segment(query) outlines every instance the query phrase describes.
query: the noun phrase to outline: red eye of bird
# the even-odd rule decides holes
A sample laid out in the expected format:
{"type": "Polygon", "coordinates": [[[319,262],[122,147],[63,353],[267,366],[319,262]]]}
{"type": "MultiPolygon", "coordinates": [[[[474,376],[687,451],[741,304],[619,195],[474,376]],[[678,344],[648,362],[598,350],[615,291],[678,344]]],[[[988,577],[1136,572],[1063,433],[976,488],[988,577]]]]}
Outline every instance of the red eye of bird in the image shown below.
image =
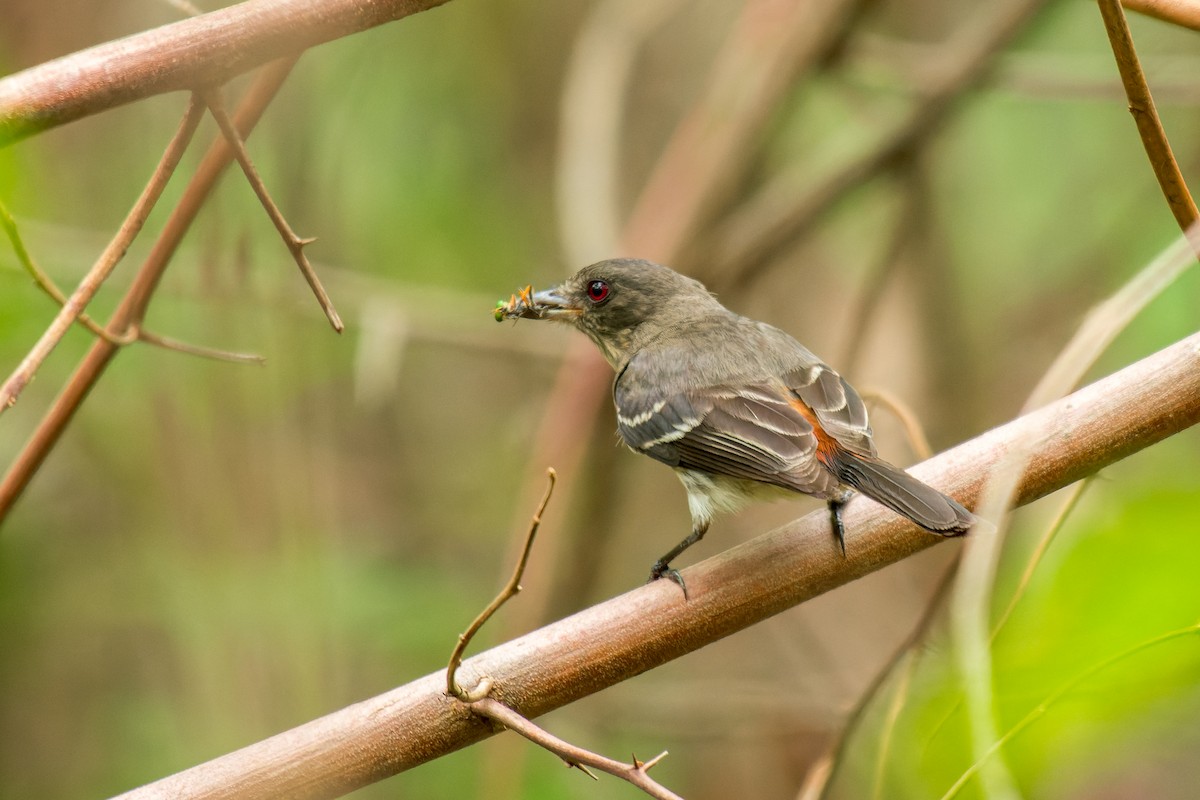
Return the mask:
{"type": "Polygon", "coordinates": [[[602,280],[592,280],[587,287],[587,295],[592,302],[598,304],[602,302],[608,297],[610,290],[609,284],[602,280]]]}

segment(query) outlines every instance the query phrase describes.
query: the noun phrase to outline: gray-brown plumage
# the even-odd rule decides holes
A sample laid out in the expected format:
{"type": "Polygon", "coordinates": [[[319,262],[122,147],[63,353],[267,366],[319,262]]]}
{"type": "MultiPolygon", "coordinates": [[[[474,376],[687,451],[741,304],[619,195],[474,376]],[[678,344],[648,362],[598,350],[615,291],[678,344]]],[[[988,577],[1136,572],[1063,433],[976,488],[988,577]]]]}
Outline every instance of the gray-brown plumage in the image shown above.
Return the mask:
{"type": "Polygon", "coordinates": [[[845,552],[840,510],[856,489],[935,534],[954,535],[965,532],[975,519],[962,505],[877,457],[865,406],[852,386],[784,331],[726,310],[700,283],[660,265],[637,259],[615,259],[588,266],[559,286],[511,304],[504,316],[564,320],[590,337],[617,373],[613,389],[620,437],[631,448],[675,468],[685,486],[693,522],[693,533],[653,565],[651,579],[667,575],[684,585],[668,562],[703,536],[716,512],[733,510],[754,499],[798,491],[828,501],[835,534],[845,552]]]}

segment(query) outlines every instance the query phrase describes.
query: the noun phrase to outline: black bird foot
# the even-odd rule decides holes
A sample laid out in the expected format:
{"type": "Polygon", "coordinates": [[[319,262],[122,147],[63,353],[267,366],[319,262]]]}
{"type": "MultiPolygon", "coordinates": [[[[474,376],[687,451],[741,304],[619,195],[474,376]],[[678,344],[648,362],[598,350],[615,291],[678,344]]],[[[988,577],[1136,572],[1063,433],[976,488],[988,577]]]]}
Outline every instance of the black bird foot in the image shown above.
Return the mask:
{"type": "Polygon", "coordinates": [[[848,494],[836,499],[828,500],[828,506],[831,517],[831,523],[833,532],[841,551],[843,558],[846,558],[845,526],[842,517],[842,510],[852,495],[848,494]]]}
{"type": "Polygon", "coordinates": [[[647,584],[663,578],[668,578],[679,586],[683,592],[685,600],[688,600],[688,593],[686,585],[678,569],[670,568],[668,562],[661,560],[653,565],[647,584]]]}

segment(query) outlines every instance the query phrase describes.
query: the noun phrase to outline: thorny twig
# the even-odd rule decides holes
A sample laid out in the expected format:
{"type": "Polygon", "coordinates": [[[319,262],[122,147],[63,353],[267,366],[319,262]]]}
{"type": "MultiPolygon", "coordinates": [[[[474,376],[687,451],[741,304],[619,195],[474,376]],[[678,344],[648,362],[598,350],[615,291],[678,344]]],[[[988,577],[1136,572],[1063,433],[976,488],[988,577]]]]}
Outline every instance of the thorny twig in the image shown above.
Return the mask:
{"type": "Polygon", "coordinates": [[[301,238],[294,232],[271,197],[248,154],[244,141],[226,112],[221,94],[218,89],[211,89],[204,92],[204,100],[230,146],[247,179],[289,250],[333,328],[340,333],[344,328],[342,321],[308,259],[303,249],[316,240],[312,238],[301,238]]]}
{"type": "Polygon", "coordinates": [[[506,602],[521,591],[520,581],[524,573],[535,537],[541,522],[541,518],[553,493],[557,476],[554,468],[548,468],[547,473],[548,485],[541,501],[531,519],[523,550],[511,576],[500,592],[460,635],[450,658],[447,670],[447,694],[469,703],[486,696],[491,688],[490,680],[485,678],[472,690],[464,690],[456,681],[456,674],[466,648],[476,633],[499,609],[506,602]]]}
{"type": "Polygon", "coordinates": [[[648,771],[667,755],[667,750],[644,763],[633,756],[632,763],[628,764],[608,758],[571,744],[554,736],[507,706],[492,698],[485,697],[470,703],[472,710],[501,724],[558,756],[570,767],[579,769],[595,779],[588,766],[627,781],[650,796],[662,800],[683,800],[680,796],[670,791],[649,776],[648,771]]]}
{"type": "Polygon", "coordinates": [[[556,483],[556,471],[551,467],[547,472],[548,484],[542,499],[532,517],[522,552],[507,583],[498,594],[459,637],[449,661],[446,676],[446,693],[463,702],[475,713],[512,730],[558,756],[570,767],[579,769],[593,779],[597,778],[588,768],[594,768],[625,780],[653,797],[663,800],[683,800],[649,777],[648,771],[667,755],[666,751],[644,763],[635,757],[630,764],[616,761],[571,744],[551,734],[512,708],[489,696],[493,686],[492,678],[484,676],[472,690],[466,690],[457,683],[456,674],[467,646],[478,631],[506,602],[521,591],[520,585],[536,534],[556,483]]]}
{"type": "Polygon", "coordinates": [[[188,146],[203,114],[203,105],[194,93],[180,124],[149,181],[118,231],[34,347],[0,389],[0,414],[15,403],[19,394],[32,379],[40,366],[75,322],[128,249],[140,231],[188,146]]]}
{"type": "MultiPolygon", "coordinates": [[[[231,352],[189,344],[154,334],[138,326],[131,326],[122,333],[114,333],[107,330],[85,312],[80,312],[75,321],[96,336],[113,345],[124,346],[139,341],[156,346],[206,358],[237,363],[265,363],[265,359],[258,355],[231,352]]],[[[27,248],[14,219],[6,206],[0,201],[0,227],[4,228],[18,260],[37,285],[61,307],[67,303],[67,298],[53,280],[35,261],[27,248]]]]}
{"type": "MultiPolygon", "coordinates": [[[[132,326],[140,326],[161,277],[188,229],[231,159],[231,149],[223,139],[218,139],[208,150],[107,326],[110,330],[127,330],[132,326]]],[[[120,348],[103,340],[97,339],[0,482],[0,521],[1,523],[60,437],[76,411],[120,348]]],[[[255,125],[293,67],[298,57],[277,59],[262,69],[240,103],[235,119],[239,130],[249,132],[255,125]]]]}

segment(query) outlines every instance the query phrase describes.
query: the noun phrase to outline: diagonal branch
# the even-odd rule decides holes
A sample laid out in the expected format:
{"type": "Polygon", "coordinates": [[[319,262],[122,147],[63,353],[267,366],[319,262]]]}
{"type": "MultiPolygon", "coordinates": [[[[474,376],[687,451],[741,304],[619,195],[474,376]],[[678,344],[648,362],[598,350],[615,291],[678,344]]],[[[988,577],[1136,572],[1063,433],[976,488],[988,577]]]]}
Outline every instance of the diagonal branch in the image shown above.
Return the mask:
{"type": "Polygon", "coordinates": [[[0,147],[33,134],[114,107],[165,92],[219,85],[238,75],[276,59],[297,54],[311,47],[440,5],[447,0],[252,0],[87,49],[0,79],[0,147]]]}
{"type": "Polygon", "coordinates": [[[645,763],[635,758],[631,764],[626,764],[576,746],[557,737],[531,722],[519,713],[490,697],[486,697],[469,703],[472,710],[501,724],[562,758],[568,765],[588,772],[587,767],[592,767],[624,780],[651,796],[660,800],[683,800],[680,796],[668,790],[648,775],[649,770],[667,755],[666,750],[645,763]]]}
{"type": "Polygon", "coordinates": [[[889,167],[938,132],[946,122],[960,97],[988,75],[996,54],[1024,29],[1042,8],[1047,0],[1006,0],[971,21],[944,56],[945,61],[937,71],[938,78],[879,143],[856,156],[805,191],[797,191],[798,176],[785,174],[771,182],[714,232],[715,248],[709,257],[714,262],[708,271],[731,283],[753,281],[769,268],[774,258],[806,234],[822,214],[863,183],[889,167]]]}
{"type": "Polygon", "coordinates": [[[1098,0],[1098,4],[1128,100],[1128,109],[1134,119],[1153,170],[1168,204],[1180,227],[1185,232],[1200,218],[1200,214],[1183,177],[1168,141],[1139,61],[1123,9],[1117,0],[1098,0]]]}
{"type": "Polygon", "coordinates": [[[226,111],[220,91],[213,89],[203,92],[204,100],[231,148],[247,179],[298,266],[334,330],[340,333],[344,328],[342,321],[303,249],[315,240],[301,238],[292,229],[271,197],[248,153],[243,139],[226,111]]]}
{"type": "MultiPolygon", "coordinates": [[[[466,660],[460,671],[493,677],[495,698],[528,718],[535,717],[655,667],[942,541],[875,504],[854,502],[846,510],[849,557],[843,560],[828,536],[828,515],[821,510],[686,569],[691,601],[684,602],[676,588],[663,582],[644,586],[466,660]]],[[[174,796],[197,798],[332,798],[490,736],[493,729],[445,694],[445,673],[440,669],[422,679],[121,796],[129,800],[174,796]]],[[[1034,451],[1021,476],[1015,501],[1026,504],[1200,422],[1200,334],[1195,334],[1089,386],[963,444],[912,469],[914,475],[969,502],[975,498],[988,471],[1010,447],[1036,433],[1034,451]]]]}
{"type": "Polygon", "coordinates": [[[1122,0],[1122,5],[1130,10],[1195,30],[1200,31],[1200,3],[1196,0],[1122,0]]]}
{"type": "Polygon", "coordinates": [[[203,114],[203,106],[193,93],[180,124],[149,181],[118,231],[72,295],[66,301],[55,318],[34,347],[0,389],[0,413],[12,405],[44,361],[75,322],[123,256],[144,225],[189,144],[203,114]]]}
{"type": "MultiPolygon", "coordinates": [[[[139,327],[160,280],[175,251],[219,178],[232,159],[231,151],[224,140],[218,140],[209,149],[126,294],[107,325],[110,330],[127,330],[132,327],[139,327]]],[[[104,340],[97,340],[93,345],[0,483],[0,525],[67,426],[74,414],[120,348],[104,340]]],[[[264,69],[247,92],[236,115],[236,123],[244,135],[256,125],[262,113],[289,74],[296,59],[289,58],[275,62],[264,69]]]]}

